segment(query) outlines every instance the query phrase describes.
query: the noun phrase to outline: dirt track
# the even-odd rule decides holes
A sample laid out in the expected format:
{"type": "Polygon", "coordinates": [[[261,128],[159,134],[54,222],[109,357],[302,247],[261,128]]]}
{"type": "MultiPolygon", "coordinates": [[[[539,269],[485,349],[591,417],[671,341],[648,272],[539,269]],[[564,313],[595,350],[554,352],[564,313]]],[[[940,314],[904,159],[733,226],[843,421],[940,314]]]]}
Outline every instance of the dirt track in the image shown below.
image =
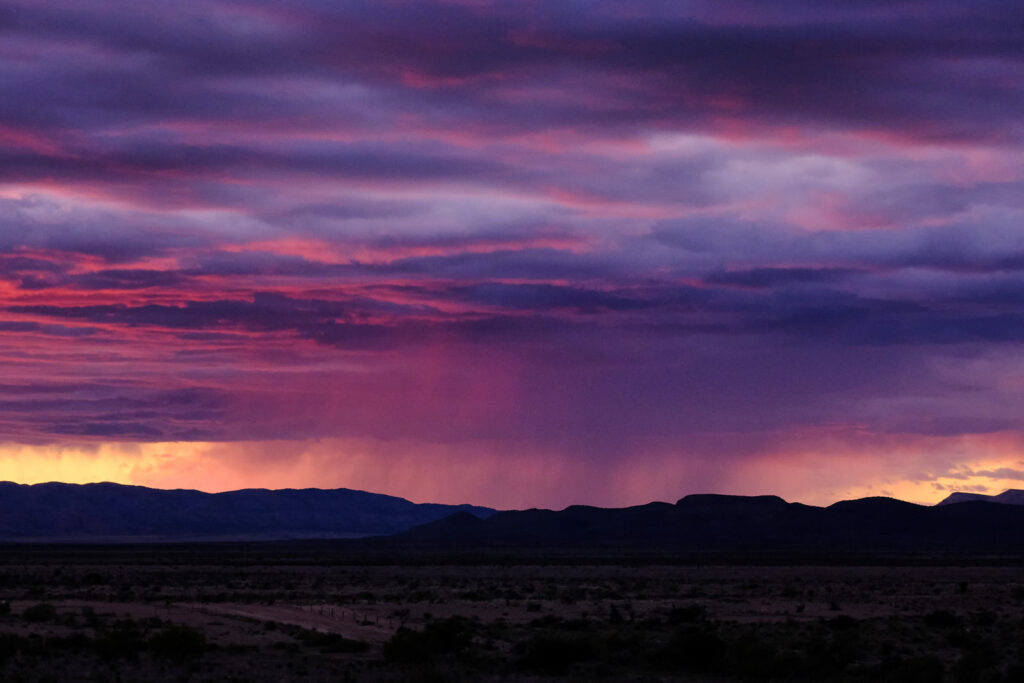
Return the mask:
{"type": "Polygon", "coordinates": [[[344,637],[375,643],[382,643],[388,640],[401,624],[398,620],[376,614],[372,611],[327,605],[297,606],[293,605],[204,604],[181,606],[204,613],[264,622],[269,621],[297,626],[308,629],[340,634],[344,637]]]}

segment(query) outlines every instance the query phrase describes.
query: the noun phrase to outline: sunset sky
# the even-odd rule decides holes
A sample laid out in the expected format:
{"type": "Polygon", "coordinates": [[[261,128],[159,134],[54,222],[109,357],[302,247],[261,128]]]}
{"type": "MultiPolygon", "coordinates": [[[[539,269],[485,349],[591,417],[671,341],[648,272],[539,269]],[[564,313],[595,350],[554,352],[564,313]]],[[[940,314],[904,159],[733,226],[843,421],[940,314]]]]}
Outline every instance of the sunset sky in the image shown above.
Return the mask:
{"type": "Polygon", "coordinates": [[[874,494],[932,503],[956,489],[992,493],[1024,486],[1024,8],[1019,1],[482,0],[196,0],[4,0],[0,16],[0,481],[109,481],[215,491],[247,487],[350,487],[430,501],[508,507],[634,504],[697,493],[774,494],[815,505],[874,494]]]}

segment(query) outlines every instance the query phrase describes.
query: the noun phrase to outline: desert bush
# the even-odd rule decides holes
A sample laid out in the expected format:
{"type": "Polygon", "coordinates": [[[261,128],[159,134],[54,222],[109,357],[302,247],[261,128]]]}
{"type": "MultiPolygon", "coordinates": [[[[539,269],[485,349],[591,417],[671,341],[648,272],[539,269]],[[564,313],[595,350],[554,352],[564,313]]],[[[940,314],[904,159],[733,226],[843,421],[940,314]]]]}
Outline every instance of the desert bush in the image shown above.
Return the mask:
{"type": "Polygon", "coordinates": [[[62,651],[78,651],[87,649],[93,645],[93,641],[87,635],[80,633],[75,633],[67,636],[52,637],[45,639],[43,646],[43,651],[56,653],[62,651]]]}
{"type": "Polygon", "coordinates": [[[534,634],[519,647],[520,655],[518,659],[518,665],[522,670],[556,676],[565,676],[577,663],[596,658],[596,650],[593,639],[577,634],[551,633],[534,634]]]}
{"type": "Polygon", "coordinates": [[[595,624],[585,618],[568,620],[553,614],[549,614],[538,618],[533,619],[527,624],[532,628],[553,628],[563,631],[582,631],[591,630],[595,624]]]}
{"type": "Polygon", "coordinates": [[[111,627],[98,632],[95,641],[95,647],[97,652],[102,658],[110,660],[125,659],[136,659],[144,646],[143,634],[136,622],[130,619],[124,619],[114,623],[111,627]]]}
{"type": "Polygon", "coordinates": [[[459,653],[470,645],[475,628],[471,621],[465,618],[456,616],[445,619],[436,620],[427,624],[421,632],[402,627],[394,635],[384,646],[384,655],[387,660],[410,663],[429,661],[439,656],[459,653]]]}
{"type": "Polygon", "coordinates": [[[149,639],[148,644],[154,654],[160,657],[177,661],[184,661],[201,657],[207,649],[207,642],[203,633],[197,629],[182,625],[173,625],[155,634],[149,639]]]}
{"type": "Polygon", "coordinates": [[[743,680],[769,680],[775,677],[779,673],[780,663],[776,646],[752,633],[748,633],[741,636],[727,647],[726,658],[729,670],[743,680]]]}
{"type": "Polygon", "coordinates": [[[707,673],[718,671],[722,666],[726,648],[725,643],[711,625],[705,626],[691,626],[678,629],[673,633],[666,650],[666,658],[671,665],[688,671],[707,673]]]}
{"type": "Polygon", "coordinates": [[[100,623],[99,617],[97,615],[94,608],[90,606],[85,606],[81,608],[81,614],[90,628],[98,628],[100,623]]]}
{"type": "Polygon", "coordinates": [[[998,616],[993,612],[989,610],[983,610],[972,615],[974,621],[977,626],[986,627],[993,626],[998,620],[998,616]]]}
{"type": "Polygon", "coordinates": [[[946,610],[936,610],[924,616],[924,623],[930,627],[940,629],[946,629],[955,628],[959,623],[959,619],[956,614],[946,610]]]}
{"type": "Polygon", "coordinates": [[[945,680],[945,668],[941,660],[934,656],[921,656],[907,659],[898,663],[891,675],[884,679],[899,683],[940,683],[945,680]]]}
{"type": "Polygon", "coordinates": [[[1005,677],[1006,683],[1024,683],[1024,663],[1020,662],[1014,662],[1008,666],[1005,677]]]}
{"type": "Polygon", "coordinates": [[[105,583],[103,576],[96,572],[90,572],[81,577],[81,584],[84,586],[93,586],[105,583]]]}
{"type": "Polygon", "coordinates": [[[387,660],[408,663],[417,663],[427,661],[437,654],[431,651],[428,640],[423,633],[401,626],[384,646],[383,651],[384,656],[387,660]]]}
{"type": "Polygon", "coordinates": [[[838,631],[844,631],[853,629],[858,626],[858,621],[849,615],[840,615],[829,620],[828,623],[831,628],[838,631]]]}
{"type": "Polygon", "coordinates": [[[340,653],[366,652],[370,647],[366,642],[352,639],[347,639],[337,633],[325,633],[313,630],[302,629],[296,636],[305,646],[316,648],[323,652],[340,653]]]}
{"type": "Polygon", "coordinates": [[[952,680],[958,683],[984,683],[998,680],[1000,677],[994,667],[999,663],[998,649],[988,642],[982,641],[974,644],[962,653],[961,658],[953,665],[951,673],[952,680]]]}
{"type": "Polygon", "coordinates": [[[668,623],[675,624],[691,623],[705,620],[706,616],[706,611],[703,606],[694,604],[681,607],[673,608],[668,615],[668,623]]]}
{"type": "Polygon", "coordinates": [[[31,623],[37,623],[55,620],[57,614],[56,608],[48,603],[38,603],[25,609],[22,613],[23,619],[31,623]]]}
{"type": "Polygon", "coordinates": [[[22,646],[22,639],[18,636],[14,634],[0,633],[0,663],[15,656],[22,646]]]}

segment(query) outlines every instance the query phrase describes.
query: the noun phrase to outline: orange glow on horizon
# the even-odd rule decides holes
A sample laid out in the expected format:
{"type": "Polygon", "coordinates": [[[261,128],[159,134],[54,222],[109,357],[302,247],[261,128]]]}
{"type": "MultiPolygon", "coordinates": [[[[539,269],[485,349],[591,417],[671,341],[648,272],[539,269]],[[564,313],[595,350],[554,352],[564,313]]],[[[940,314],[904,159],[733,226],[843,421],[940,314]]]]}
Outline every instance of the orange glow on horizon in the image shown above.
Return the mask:
{"type": "Polygon", "coordinates": [[[660,500],[671,503],[688,494],[778,495],[789,501],[822,506],[841,500],[873,496],[887,496],[922,504],[934,504],[955,490],[997,494],[1008,488],[1020,488],[1024,459],[1024,444],[1014,435],[965,436],[947,444],[948,467],[935,471],[927,470],[929,440],[890,445],[889,452],[870,454],[860,449],[820,443],[821,451],[756,456],[720,463],[718,473],[708,473],[713,461],[670,456],[638,456],[626,462],[597,466],[556,453],[538,454],[500,453],[490,444],[474,442],[446,446],[359,439],[326,439],[314,441],[211,443],[103,443],[76,445],[0,445],[0,468],[3,478],[21,483],[106,481],[159,488],[187,488],[215,492],[248,488],[351,488],[404,497],[417,502],[470,503],[506,509],[541,507],[558,509],[573,504],[622,507],[660,500]],[[970,460],[954,456],[969,450],[977,454],[970,460]]]}

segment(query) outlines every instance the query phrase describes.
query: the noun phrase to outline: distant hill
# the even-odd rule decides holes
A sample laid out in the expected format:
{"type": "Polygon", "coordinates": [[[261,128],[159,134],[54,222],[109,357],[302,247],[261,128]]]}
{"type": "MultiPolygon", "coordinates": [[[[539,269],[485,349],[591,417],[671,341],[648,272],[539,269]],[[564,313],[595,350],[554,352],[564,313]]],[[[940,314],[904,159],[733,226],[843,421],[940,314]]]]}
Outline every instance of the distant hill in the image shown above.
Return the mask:
{"type": "Polygon", "coordinates": [[[164,490],[107,483],[78,485],[59,483],[26,485],[0,481],[0,541],[43,540],[76,541],[225,540],[261,540],[303,538],[345,538],[392,534],[460,512],[487,518],[494,510],[466,505],[416,504],[402,498],[347,489],[288,489],[280,490],[250,489],[213,494],[192,490],[164,490]]]}
{"type": "Polygon", "coordinates": [[[1024,490],[1016,489],[1009,489],[1000,494],[991,496],[983,494],[960,492],[954,492],[942,501],[937,505],[946,505],[972,501],[979,501],[1006,504],[1024,505],[1024,490]]]}
{"type": "Polygon", "coordinates": [[[658,503],[615,509],[575,506],[558,511],[536,509],[500,512],[484,520],[460,513],[398,534],[389,541],[397,545],[499,548],[625,548],[703,553],[788,553],[826,555],[902,554],[961,555],[977,553],[1020,556],[1024,553],[1024,507],[975,502],[942,507],[921,506],[889,498],[869,498],[840,502],[824,508],[788,502],[774,496],[747,497],[716,495],[691,495],[674,504],[658,503]]]}
{"type": "Polygon", "coordinates": [[[213,494],[190,490],[163,490],[107,483],[80,485],[53,483],[28,486],[0,481],[0,541],[118,542],[375,538],[351,542],[378,546],[462,549],[500,549],[541,548],[594,551],[624,549],[643,551],[724,554],[736,553],[847,556],[925,554],[930,556],[979,555],[1024,556],[1024,505],[994,503],[1013,501],[1020,491],[948,501],[938,506],[917,505],[889,498],[864,498],[821,507],[790,503],[776,496],[689,495],[673,504],[662,502],[624,508],[573,506],[560,511],[536,509],[499,512],[484,507],[417,504],[401,498],[346,489],[252,489],[213,494]]]}

